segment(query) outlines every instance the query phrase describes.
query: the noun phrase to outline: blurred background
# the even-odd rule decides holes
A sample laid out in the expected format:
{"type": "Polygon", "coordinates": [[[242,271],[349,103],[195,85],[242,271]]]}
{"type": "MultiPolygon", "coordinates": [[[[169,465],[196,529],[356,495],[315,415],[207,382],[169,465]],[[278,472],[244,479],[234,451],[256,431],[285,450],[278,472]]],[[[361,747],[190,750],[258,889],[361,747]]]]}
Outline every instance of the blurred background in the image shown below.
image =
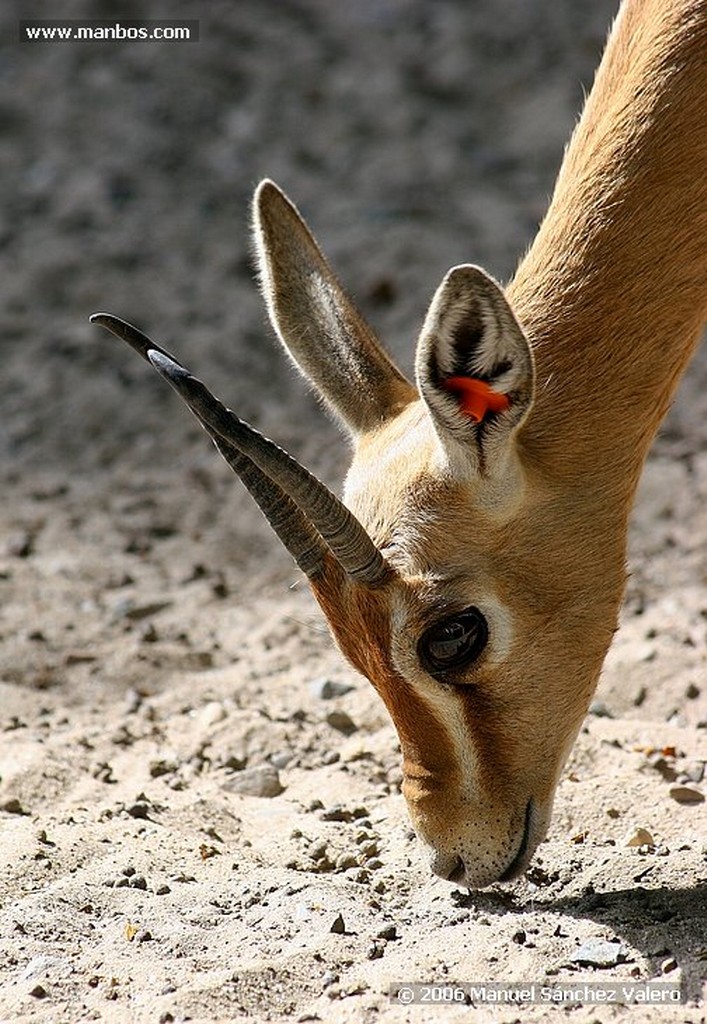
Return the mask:
{"type": "Polygon", "coordinates": [[[2,186],[0,305],[0,453],[6,487],[33,469],[76,475],[119,467],[179,471],[174,462],[211,459],[207,443],[163,383],[133,354],[86,321],[89,313],[102,308],[132,321],[182,357],[234,408],[336,482],[344,472],[344,447],[277,347],[254,282],[249,235],[249,204],[254,187],[263,176],[273,177],[299,206],[347,287],[406,371],[427,303],[445,271],[456,262],[475,261],[502,279],[509,277],[544,212],[563,150],[599,57],[617,0],[353,0],[244,0],[202,3],[113,2],[6,3],[0,11],[0,171],[2,186]],[[197,18],[199,42],[18,42],[19,18],[197,18]]]}
{"type": "MultiPolygon", "coordinates": [[[[338,982],[326,991],[326,1019],[372,1019],[350,985],[351,948],[362,951],[383,920],[405,922],[378,968],[357,954],[368,983],[395,962],[422,979],[463,955],[458,977],[512,977],[518,957],[541,978],[550,963],[595,934],[617,933],[632,951],[629,969],[700,978],[704,950],[704,827],[699,806],[675,808],[668,793],[675,751],[693,772],[704,763],[707,594],[707,346],[689,371],[648,466],[631,536],[630,575],[622,627],[561,791],[518,946],[520,902],[513,895],[473,906],[429,889],[406,837],[394,730],[376,693],[342,662],[332,645],[319,608],[242,487],[168,386],[133,353],[87,318],[97,309],[130,320],[180,357],[231,406],[338,489],[348,463],[348,446],[289,364],[267,322],[256,282],[249,239],[252,190],[264,175],[275,179],[298,205],[345,285],[405,371],[431,295],[450,266],[477,262],[506,281],[534,236],[619,0],[2,0],[0,4],[0,813],[6,866],[0,871],[0,899],[9,904],[0,964],[19,980],[25,1020],[68,1020],[71,1013],[139,1011],[144,990],[161,992],[150,1020],[221,1014],[265,994],[295,1019],[324,970],[338,982]],[[320,931],[316,920],[299,916],[304,885],[289,885],[297,834],[309,847],[329,828],[313,808],[369,805],[382,823],[383,883],[350,891],[347,875],[317,876],[313,893],[335,892],[347,936],[320,931]],[[199,20],[200,41],[19,42],[20,18],[106,18],[111,25],[134,17],[199,20]],[[129,920],[142,922],[136,944],[122,927],[151,895],[114,880],[119,864],[158,878],[195,883],[129,920]],[[287,787],[281,800],[259,800],[230,791],[233,773],[244,766],[279,768],[287,787]],[[642,850],[609,850],[635,820],[675,855],[632,861],[642,850]],[[63,980],[35,1000],[45,962],[63,980]],[[304,934],[320,965],[294,945],[304,934]],[[322,684],[344,683],[331,703],[322,684]]],[[[350,844],[359,825],[330,817],[338,842],[350,844]]]]}

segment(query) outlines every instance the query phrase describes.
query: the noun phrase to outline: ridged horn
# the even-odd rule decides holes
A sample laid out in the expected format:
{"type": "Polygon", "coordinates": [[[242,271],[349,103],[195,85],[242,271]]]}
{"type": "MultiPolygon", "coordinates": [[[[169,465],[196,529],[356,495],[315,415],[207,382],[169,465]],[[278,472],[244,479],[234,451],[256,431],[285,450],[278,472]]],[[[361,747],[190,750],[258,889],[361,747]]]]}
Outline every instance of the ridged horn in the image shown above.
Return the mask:
{"type": "Polygon", "coordinates": [[[379,584],[390,574],[390,568],[361,524],[330,490],[286,452],[223,406],[202,383],[171,355],[130,324],[106,313],[96,313],[90,319],[125,341],[153,365],[180,395],[202,425],[213,438],[219,451],[247,487],[275,531],[307,576],[312,579],[323,570],[328,549],[346,573],[359,582],[371,586],[379,584]]]}
{"type": "Polygon", "coordinates": [[[234,447],[220,440],[214,440],[215,446],[226,462],[238,476],[265,516],[273,530],[304,574],[310,579],[318,577],[324,570],[327,558],[327,546],[308,520],[288,495],[262,473],[258,466],[234,447]]]}

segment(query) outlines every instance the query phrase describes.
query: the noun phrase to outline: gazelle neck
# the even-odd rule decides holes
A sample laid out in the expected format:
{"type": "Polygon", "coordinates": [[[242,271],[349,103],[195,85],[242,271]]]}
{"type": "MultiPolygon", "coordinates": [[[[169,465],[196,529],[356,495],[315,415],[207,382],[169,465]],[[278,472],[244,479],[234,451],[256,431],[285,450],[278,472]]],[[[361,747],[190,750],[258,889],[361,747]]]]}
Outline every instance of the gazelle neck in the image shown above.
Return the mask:
{"type": "Polygon", "coordinates": [[[536,357],[538,389],[535,408],[522,438],[528,453],[560,476],[598,482],[631,496],[645,455],[697,342],[707,306],[707,1],[691,0],[628,0],[617,20],[591,94],[564,159],[553,199],[537,237],[508,289],[508,295],[532,343],[536,357]]]}

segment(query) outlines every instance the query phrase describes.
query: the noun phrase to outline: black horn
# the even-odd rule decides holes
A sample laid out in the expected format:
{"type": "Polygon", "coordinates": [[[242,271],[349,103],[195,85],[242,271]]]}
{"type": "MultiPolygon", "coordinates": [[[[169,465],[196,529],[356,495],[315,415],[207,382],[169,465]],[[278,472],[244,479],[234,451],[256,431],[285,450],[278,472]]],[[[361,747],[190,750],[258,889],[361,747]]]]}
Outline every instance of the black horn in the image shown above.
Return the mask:
{"type": "Polygon", "coordinates": [[[359,582],[371,586],[379,585],[392,570],[358,520],[330,490],[285,451],[239,418],[212,395],[209,390],[166,350],[155,344],[135,327],[107,313],[96,313],[91,318],[91,322],[98,324],[128,343],[141,355],[171,384],[213,439],[219,451],[247,487],[275,531],[305,574],[311,579],[323,571],[328,550],[346,573],[359,582]]]}

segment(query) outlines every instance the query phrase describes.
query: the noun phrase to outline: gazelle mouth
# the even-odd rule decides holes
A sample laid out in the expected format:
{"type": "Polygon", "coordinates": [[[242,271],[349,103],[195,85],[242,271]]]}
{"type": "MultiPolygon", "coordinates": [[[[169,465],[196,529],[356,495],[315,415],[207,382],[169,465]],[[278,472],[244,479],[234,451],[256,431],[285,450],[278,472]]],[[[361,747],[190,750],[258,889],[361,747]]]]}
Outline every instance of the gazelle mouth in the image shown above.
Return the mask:
{"type": "Polygon", "coordinates": [[[506,882],[511,880],[521,874],[525,867],[526,857],[530,841],[530,837],[533,821],[533,801],[531,797],[526,807],[525,815],[524,830],[520,845],[513,859],[503,873],[499,876],[499,881],[506,882]]]}

